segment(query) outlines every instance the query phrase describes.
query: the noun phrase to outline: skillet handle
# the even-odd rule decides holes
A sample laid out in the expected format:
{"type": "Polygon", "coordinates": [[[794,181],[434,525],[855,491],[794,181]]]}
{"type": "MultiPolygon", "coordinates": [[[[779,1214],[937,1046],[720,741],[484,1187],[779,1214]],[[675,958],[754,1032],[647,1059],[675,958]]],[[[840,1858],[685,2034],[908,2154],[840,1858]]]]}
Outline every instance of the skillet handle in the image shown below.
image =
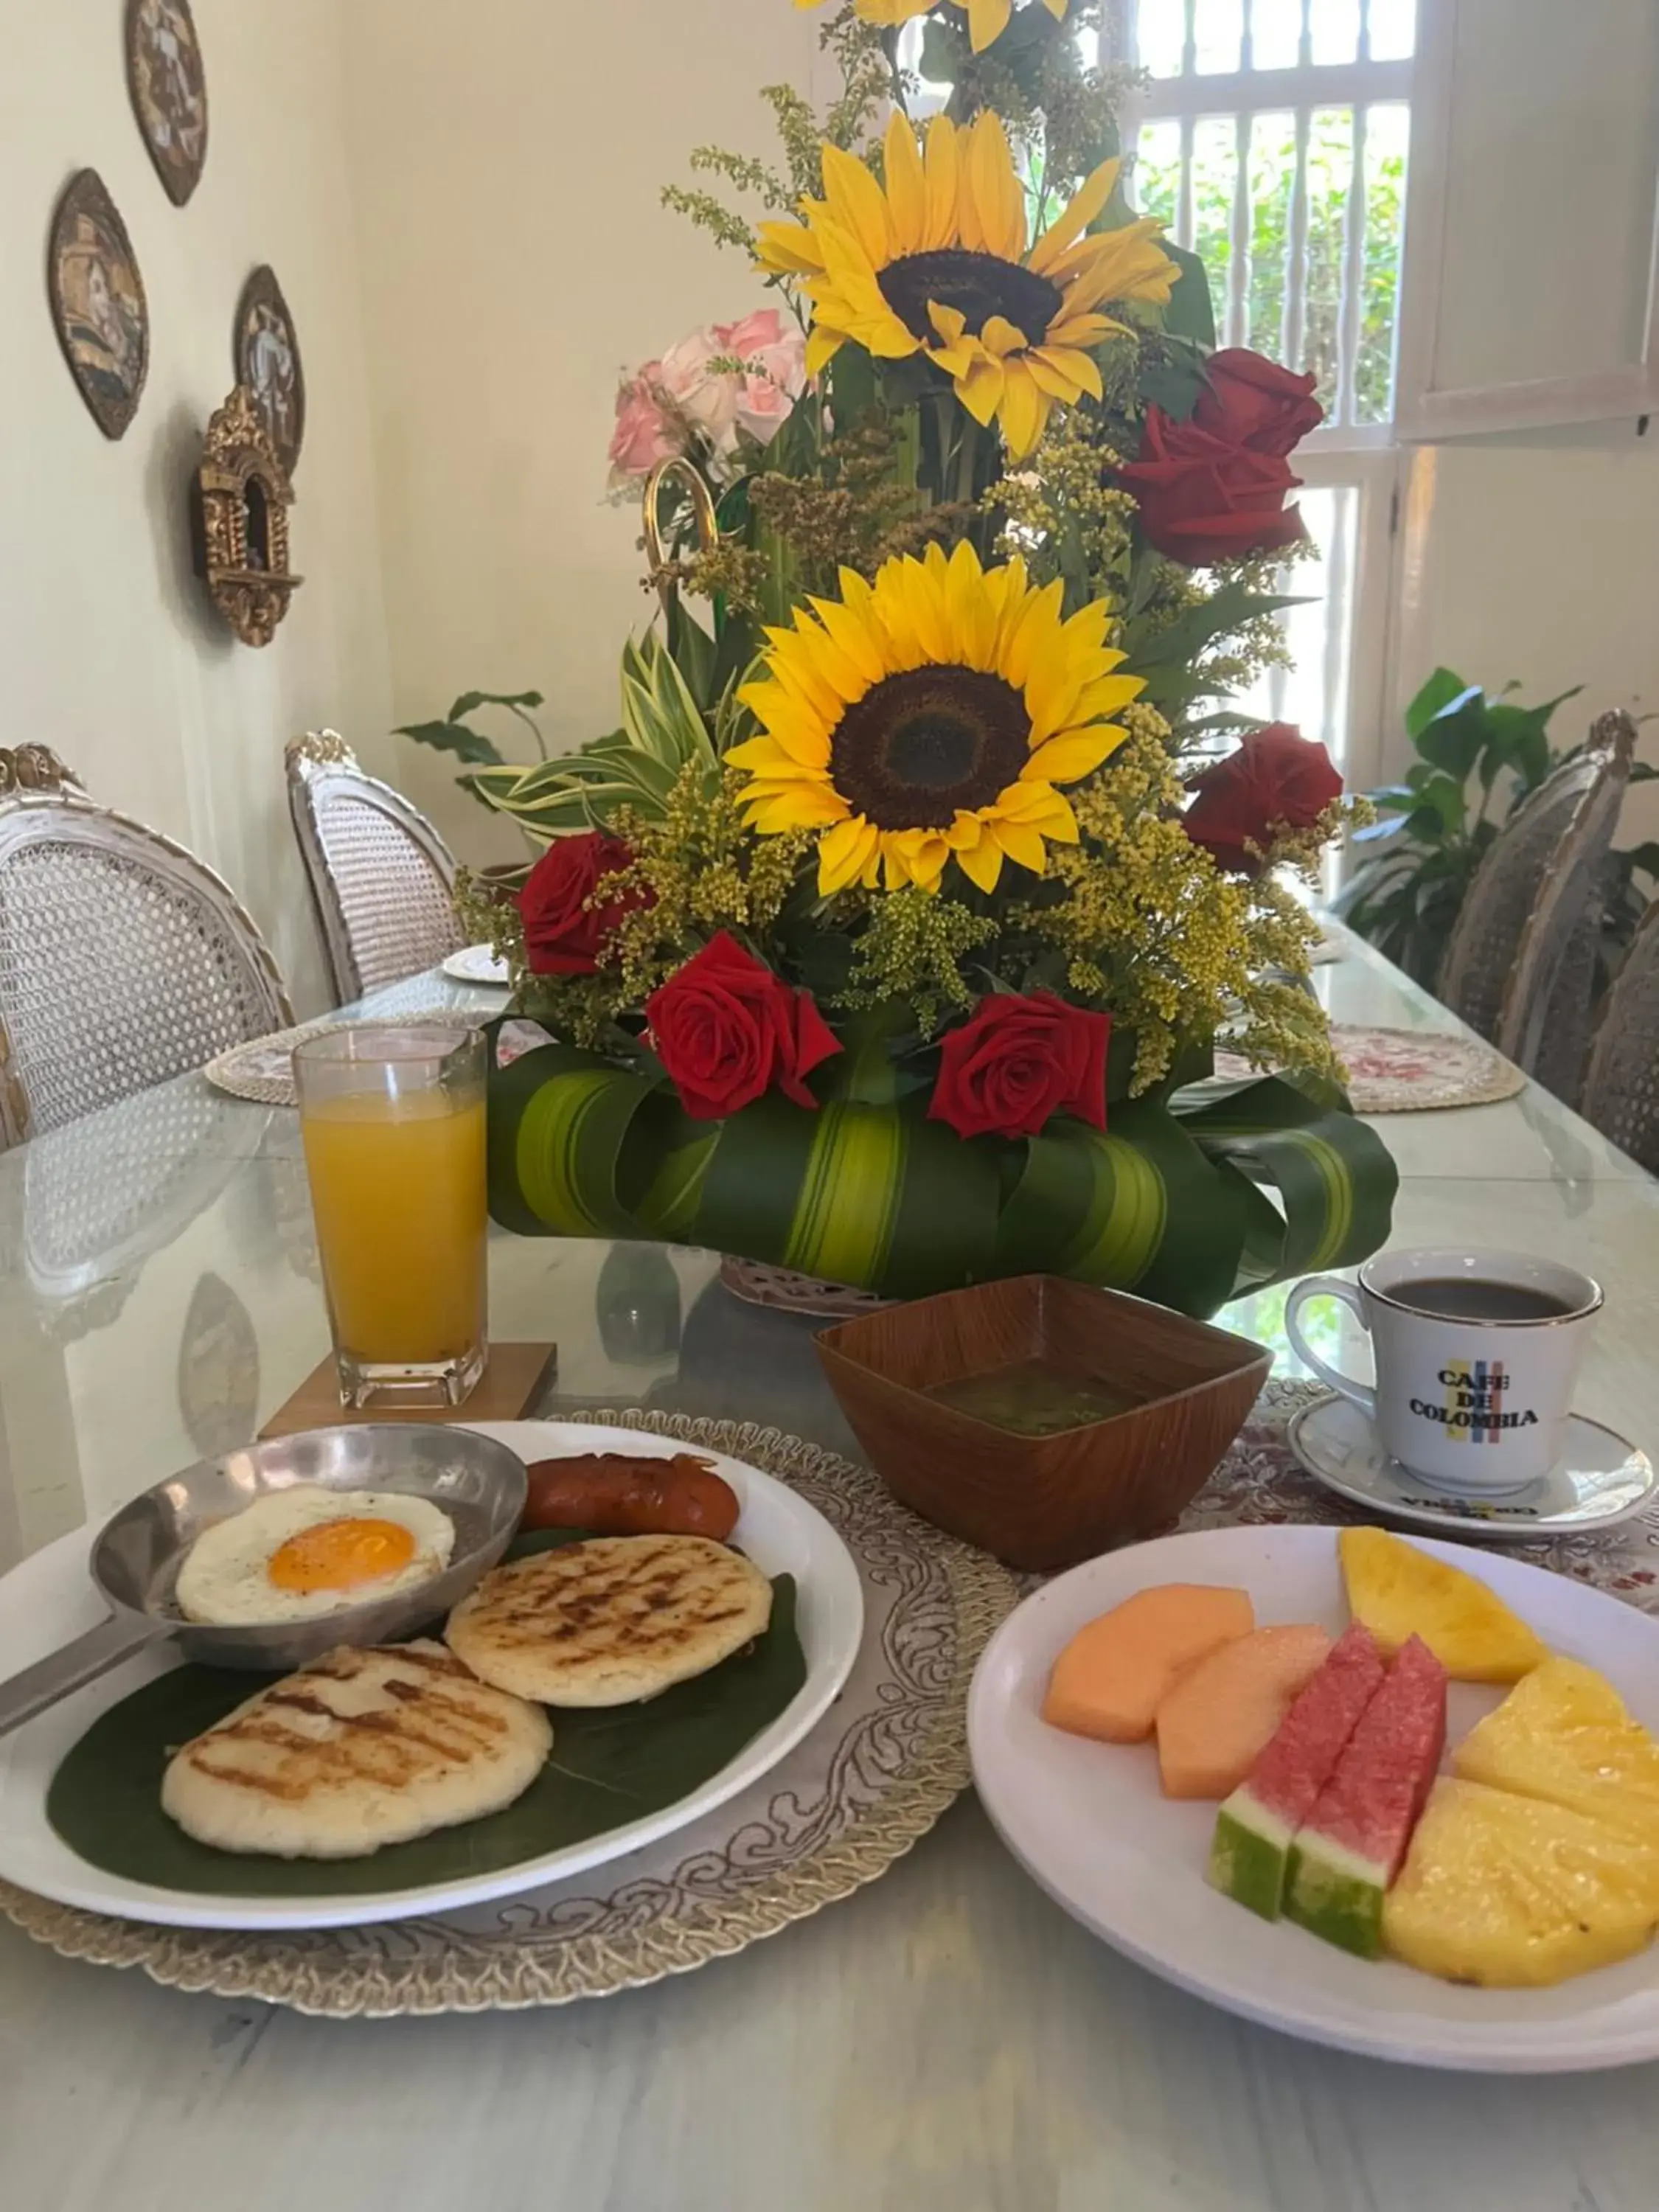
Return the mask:
{"type": "Polygon", "coordinates": [[[0,1684],[0,1737],[7,1734],[150,1644],[172,1633],[171,1622],[112,1613],[96,1627],[0,1684]]]}

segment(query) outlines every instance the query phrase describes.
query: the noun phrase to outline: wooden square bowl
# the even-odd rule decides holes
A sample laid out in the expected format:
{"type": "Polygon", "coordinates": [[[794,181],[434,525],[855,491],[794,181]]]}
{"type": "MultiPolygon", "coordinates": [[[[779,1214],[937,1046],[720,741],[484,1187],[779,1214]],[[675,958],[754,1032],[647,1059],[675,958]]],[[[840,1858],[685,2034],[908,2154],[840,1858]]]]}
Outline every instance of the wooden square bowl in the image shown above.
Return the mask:
{"type": "Polygon", "coordinates": [[[1023,1570],[1058,1571],[1165,1526],[1194,1498],[1237,1434],[1270,1371],[1272,1353],[1253,1342],[1129,1296],[1051,1276],[1030,1276],[988,1283],[880,1310],[823,1330],[815,1338],[820,1358],[843,1412],[871,1464],[900,1500],[935,1524],[1023,1570]],[[924,1395],[930,1387],[1036,1358],[1093,1378],[1138,1401],[1124,1413],[1044,1437],[1018,1434],[924,1395]]]}

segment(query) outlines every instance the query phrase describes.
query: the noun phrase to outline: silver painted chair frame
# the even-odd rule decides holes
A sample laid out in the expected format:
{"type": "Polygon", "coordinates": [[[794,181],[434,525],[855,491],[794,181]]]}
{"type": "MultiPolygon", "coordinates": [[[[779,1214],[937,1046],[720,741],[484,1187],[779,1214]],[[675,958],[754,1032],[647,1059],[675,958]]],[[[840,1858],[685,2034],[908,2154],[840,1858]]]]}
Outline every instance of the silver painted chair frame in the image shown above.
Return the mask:
{"type": "Polygon", "coordinates": [[[1630,776],[1637,732],[1629,715],[1619,710],[1598,718],[1584,749],[1553,772],[1524,804],[1482,859],[1449,942],[1437,989],[1443,1002],[1514,1062],[1571,1103],[1577,1096],[1589,1043],[1601,909],[1598,875],[1612,842],[1630,776]],[[1526,848],[1558,817],[1562,825],[1539,864],[1526,848]]]}
{"type": "Polygon", "coordinates": [[[1659,897],[1644,912],[1597,1018],[1580,1109],[1586,1121],[1651,1174],[1659,1174],[1659,897]]]}
{"type": "Polygon", "coordinates": [[[417,865],[430,872],[446,905],[453,891],[457,862],[433,823],[396,789],[363,770],[343,737],[325,728],[295,738],[286,748],[286,769],[290,809],[330,968],[336,1004],[345,1005],[372,990],[430,968],[463,944],[453,917],[447,929],[439,926],[434,901],[423,915],[390,881],[343,879],[343,857],[331,851],[327,816],[331,804],[343,800],[380,817],[411,848],[417,865]],[[365,912],[375,927],[365,931],[365,912]]]}
{"type": "MultiPolygon", "coordinates": [[[[223,878],[189,849],[130,816],[96,804],[48,748],[33,745],[0,752],[0,1128],[8,1145],[64,1125],[203,1064],[218,1050],[294,1023],[294,1012],[283,977],[258,927],[223,878]],[[125,1013],[155,1017],[137,1068],[109,1050],[106,1012],[87,994],[54,982],[51,941],[11,941],[21,919],[9,912],[8,872],[33,865],[53,849],[71,870],[77,854],[91,866],[156,885],[173,928],[194,936],[214,965],[166,979],[149,967],[123,988],[120,963],[133,957],[129,941],[112,941],[107,951],[108,992],[125,1013]]],[[[86,953],[87,923],[71,915],[66,922],[76,953],[86,953]]]]}

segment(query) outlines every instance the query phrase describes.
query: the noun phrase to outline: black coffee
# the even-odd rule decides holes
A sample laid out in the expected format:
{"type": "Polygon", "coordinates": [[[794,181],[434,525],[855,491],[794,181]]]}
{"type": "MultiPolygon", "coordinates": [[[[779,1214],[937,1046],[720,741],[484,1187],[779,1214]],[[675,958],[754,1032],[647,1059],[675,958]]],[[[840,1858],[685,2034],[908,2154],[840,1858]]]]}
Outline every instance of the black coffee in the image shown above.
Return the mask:
{"type": "Polygon", "coordinates": [[[1449,1319],[1498,1322],[1522,1322],[1559,1319],[1577,1310],[1577,1305],[1541,1290],[1512,1283],[1461,1276],[1416,1280],[1400,1285],[1389,1295],[1417,1312],[1449,1319]]]}

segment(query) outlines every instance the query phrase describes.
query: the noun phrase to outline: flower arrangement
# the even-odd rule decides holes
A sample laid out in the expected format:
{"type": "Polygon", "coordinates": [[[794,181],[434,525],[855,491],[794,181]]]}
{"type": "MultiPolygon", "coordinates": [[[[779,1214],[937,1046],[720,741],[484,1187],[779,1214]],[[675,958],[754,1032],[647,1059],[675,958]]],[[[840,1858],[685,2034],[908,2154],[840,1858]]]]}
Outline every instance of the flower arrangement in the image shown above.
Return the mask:
{"type": "Polygon", "coordinates": [[[1395,1173],[1382,1145],[1346,1113],[1325,1020],[1305,981],[1316,928],[1291,887],[1355,813],[1322,747],[1228,702],[1283,650],[1273,563],[1304,536],[1290,455],[1320,416],[1312,381],[1243,349],[1217,349],[1203,268],[1130,206],[1113,116],[1121,76],[1084,63],[1075,32],[1099,25],[1097,0],[841,0],[822,33],[843,86],[821,121],[791,88],[771,88],[781,163],[701,148],[692,164],[737,193],[670,188],[668,201],[746,257],[777,304],[685,337],[623,385],[611,455],[613,489],[640,490],[661,628],[623,651],[621,726],[562,761],[477,769],[472,787],[544,846],[513,908],[477,900],[475,918],[511,957],[520,1003],[557,1039],[497,1073],[492,1104],[492,1203],[525,1231],[651,1235],[698,1242],[899,1295],[1039,1267],[1135,1289],[1198,1312],[1290,1269],[1361,1258],[1385,1237],[1395,1173]],[[951,86],[946,109],[919,125],[898,34],[921,16],[927,79],[951,86]],[[1206,1080],[1222,1030],[1264,1073],[1243,1086],[1206,1080]]]}
{"type": "Polygon", "coordinates": [[[712,325],[692,332],[622,382],[617,398],[616,427],[610,450],[611,493],[636,499],[655,468],[670,459],[689,459],[713,481],[729,482],[757,459],[801,396],[805,383],[804,337],[775,308],[764,308],[728,325],[712,325]]]}

